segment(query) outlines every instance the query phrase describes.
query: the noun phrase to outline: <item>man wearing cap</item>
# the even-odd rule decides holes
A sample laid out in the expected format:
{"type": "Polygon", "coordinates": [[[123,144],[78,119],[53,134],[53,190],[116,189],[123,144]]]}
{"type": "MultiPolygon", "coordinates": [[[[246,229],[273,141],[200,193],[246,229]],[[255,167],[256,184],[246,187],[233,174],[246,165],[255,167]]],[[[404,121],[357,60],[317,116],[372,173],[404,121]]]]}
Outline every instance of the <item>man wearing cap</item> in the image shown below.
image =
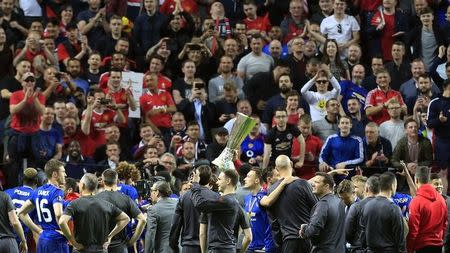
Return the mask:
{"type": "MultiPolygon", "coordinates": [[[[28,168],[24,170],[23,179],[23,186],[20,186],[13,188],[5,190],[5,193],[9,195],[14,205],[17,210],[21,208],[25,201],[31,198],[32,193],[36,187],[38,182],[38,176],[37,178],[38,173],[36,169],[32,168],[28,168]]],[[[30,250],[34,249],[36,245],[34,241],[32,232],[29,228],[22,224],[23,229],[25,236],[27,239],[27,245],[30,250]]],[[[20,244],[20,237],[16,234],[16,241],[20,244]]]]}
{"type": "Polygon", "coordinates": [[[42,115],[45,109],[45,96],[38,90],[35,91],[36,80],[32,72],[26,72],[21,79],[22,89],[11,94],[10,101],[11,125],[11,131],[8,146],[9,158],[12,163],[8,170],[6,172],[8,180],[7,180],[9,188],[19,185],[19,176],[22,170],[21,164],[23,158],[33,158],[27,147],[31,147],[32,139],[36,136],[39,129],[42,115]]]}
{"type": "Polygon", "coordinates": [[[226,147],[229,135],[228,130],[222,127],[217,130],[217,131],[215,135],[215,142],[214,142],[207,146],[206,153],[206,159],[210,161],[212,161],[220,155],[220,154],[224,149],[226,147]]]}

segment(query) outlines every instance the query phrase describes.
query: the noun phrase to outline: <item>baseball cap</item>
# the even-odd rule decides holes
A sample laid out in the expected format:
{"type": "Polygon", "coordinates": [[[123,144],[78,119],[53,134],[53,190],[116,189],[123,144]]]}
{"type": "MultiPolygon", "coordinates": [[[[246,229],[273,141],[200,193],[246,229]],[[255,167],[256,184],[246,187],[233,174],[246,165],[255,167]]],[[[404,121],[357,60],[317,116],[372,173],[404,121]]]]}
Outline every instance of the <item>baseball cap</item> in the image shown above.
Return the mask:
{"type": "Polygon", "coordinates": [[[32,77],[34,78],[35,77],[33,73],[31,72],[27,72],[22,75],[22,79],[24,82],[27,78],[32,77]]]}

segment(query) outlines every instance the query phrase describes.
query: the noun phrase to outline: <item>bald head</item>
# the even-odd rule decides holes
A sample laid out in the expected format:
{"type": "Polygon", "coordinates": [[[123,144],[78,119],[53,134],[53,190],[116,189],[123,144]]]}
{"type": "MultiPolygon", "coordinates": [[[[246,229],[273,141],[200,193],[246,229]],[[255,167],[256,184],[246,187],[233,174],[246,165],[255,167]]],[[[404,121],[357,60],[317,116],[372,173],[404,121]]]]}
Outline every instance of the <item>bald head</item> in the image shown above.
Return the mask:
{"type": "Polygon", "coordinates": [[[275,161],[275,165],[279,172],[286,171],[291,171],[292,169],[292,163],[288,156],[284,155],[281,155],[277,157],[275,161]]]}

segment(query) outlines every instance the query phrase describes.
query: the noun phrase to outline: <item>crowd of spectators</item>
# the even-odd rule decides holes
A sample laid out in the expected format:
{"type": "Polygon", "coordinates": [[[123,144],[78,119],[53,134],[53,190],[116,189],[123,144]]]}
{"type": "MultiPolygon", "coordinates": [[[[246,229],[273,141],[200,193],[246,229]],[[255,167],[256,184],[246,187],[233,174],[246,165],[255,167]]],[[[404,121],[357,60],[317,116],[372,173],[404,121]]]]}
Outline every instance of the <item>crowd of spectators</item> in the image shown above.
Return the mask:
{"type": "MultiPolygon", "coordinates": [[[[386,194],[411,194],[411,183],[407,176],[426,166],[439,175],[443,185],[443,193],[447,194],[447,169],[450,164],[450,6],[449,1],[411,0],[363,0],[357,1],[335,0],[121,0],[43,0],[1,0],[0,7],[0,165],[3,176],[1,182],[4,189],[22,185],[24,168],[35,167],[43,179],[45,162],[53,158],[65,162],[67,176],[78,180],[86,173],[100,174],[108,168],[116,169],[124,161],[134,164],[139,172],[119,174],[124,184],[135,185],[142,179],[151,180],[158,176],[165,178],[174,194],[184,193],[195,167],[211,163],[225,148],[238,113],[251,117],[257,122],[232,160],[243,180],[250,168],[258,168],[256,178],[277,179],[277,157],[290,158],[294,175],[320,185],[326,193],[342,182],[337,197],[358,184],[347,180],[381,174],[380,189],[386,194]],[[142,72],[143,78],[135,85],[123,75],[142,72]]],[[[318,231],[309,225],[296,228],[302,238],[316,237],[318,231]]],[[[419,185],[427,181],[423,168],[419,185]]],[[[346,205],[350,207],[358,197],[352,196],[346,205]]],[[[338,203],[331,197],[328,203],[338,203]]],[[[260,187],[272,184],[261,182],[260,187]]],[[[338,209],[332,215],[341,215],[338,209]]]]}

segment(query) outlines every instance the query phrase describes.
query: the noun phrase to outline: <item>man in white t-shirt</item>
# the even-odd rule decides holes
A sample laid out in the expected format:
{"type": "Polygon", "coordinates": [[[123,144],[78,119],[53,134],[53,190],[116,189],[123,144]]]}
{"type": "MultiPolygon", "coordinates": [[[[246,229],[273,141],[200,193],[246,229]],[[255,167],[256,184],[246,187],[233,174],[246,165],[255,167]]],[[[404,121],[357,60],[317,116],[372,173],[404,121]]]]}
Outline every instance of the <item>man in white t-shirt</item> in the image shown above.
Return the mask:
{"type": "Polygon", "coordinates": [[[358,43],[360,38],[359,33],[360,27],[355,17],[345,14],[345,10],[347,6],[346,2],[343,0],[334,0],[334,14],[323,19],[320,25],[320,34],[315,32],[308,29],[312,36],[324,44],[326,39],[335,39],[339,46],[341,59],[345,59],[347,56],[348,47],[354,43],[358,43]]]}

